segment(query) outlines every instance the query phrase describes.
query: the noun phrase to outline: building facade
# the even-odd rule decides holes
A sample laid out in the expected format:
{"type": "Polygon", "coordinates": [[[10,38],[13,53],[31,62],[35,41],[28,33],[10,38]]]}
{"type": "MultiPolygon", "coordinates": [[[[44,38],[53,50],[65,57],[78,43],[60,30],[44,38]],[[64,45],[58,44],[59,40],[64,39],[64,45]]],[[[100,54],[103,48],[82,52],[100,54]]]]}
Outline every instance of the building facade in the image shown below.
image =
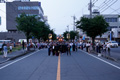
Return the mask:
{"type": "Polygon", "coordinates": [[[0,15],[0,19],[1,17],[0,22],[1,20],[0,28],[6,28],[7,32],[5,33],[2,32],[2,34],[3,34],[7,37],[2,38],[2,36],[0,36],[0,39],[10,39],[16,41],[18,41],[20,39],[26,39],[26,38],[23,32],[18,31],[16,27],[17,24],[15,20],[16,20],[16,17],[20,17],[21,14],[24,13],[29,16],[36,15],[39,17],[41,17],[41,20],[44,21],[44,13],[41,6],[41,2],[31,2],[27,0],[23,1],[25,0],[21,1],[17,0],[16,1],[3,3],[0,3],[0,7],[1,5],[3,9],[4,6],[4,9],[0,10],[0,13],[3,13],[1,14],[0,15]]]}
{"type": "MultiPolygon", "coordinates": [[[[95,38],[100,39],[104,39],[108,40],[109,39],[110,31],[114,31],[113,34],[117,34],[115,35],[116,37],[114,38],[120,39],[120,35],[118,30],[120,30],[120,24],[119,15],[117,14],[101,14],[97,11],[95,11],[97,10],[93,11],[92,17],[94,17],[98,15],[102,15],[106,21],[107,22],[109,23],[108,31],[101,36],[102,37],[98,36],[95,38]],[[113,30],[113,29],[114,29],[115,30],[113,30]]],[[[80,35],[85,35],[86,38],[90,38],[86,36],[87,35],[83,33],[82,30],[79,30],[80,34],[79,32],[80,35]]],[[[83,17],[90,18],[90,15],[82,15],[85,16],[83,17]]],[[[114,36],[113,35],[113,37],[114,37],[114,36]]]]}

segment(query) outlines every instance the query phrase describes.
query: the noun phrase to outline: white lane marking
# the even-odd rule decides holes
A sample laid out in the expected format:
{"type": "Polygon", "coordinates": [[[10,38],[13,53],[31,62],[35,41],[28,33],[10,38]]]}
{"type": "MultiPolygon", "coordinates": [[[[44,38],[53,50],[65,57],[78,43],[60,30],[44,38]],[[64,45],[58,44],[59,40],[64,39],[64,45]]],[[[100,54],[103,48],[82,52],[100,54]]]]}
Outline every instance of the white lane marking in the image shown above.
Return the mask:
{"type": "Polygon", "coordinates": [[[120,67],[117,66],[111,63],[99,58],[91,54],[81,50],[83,52],[99,60],[112,66],[120,70],[120,67]]]}
{"type": "Polygon", "coordinates": [[[0,66],[0,71],[2,69],[15,63],[28,57],[34,54],[40,50],[37,51],[32,53],[26,56],[14,61],[8,64],[1,67],[0,66]]]}

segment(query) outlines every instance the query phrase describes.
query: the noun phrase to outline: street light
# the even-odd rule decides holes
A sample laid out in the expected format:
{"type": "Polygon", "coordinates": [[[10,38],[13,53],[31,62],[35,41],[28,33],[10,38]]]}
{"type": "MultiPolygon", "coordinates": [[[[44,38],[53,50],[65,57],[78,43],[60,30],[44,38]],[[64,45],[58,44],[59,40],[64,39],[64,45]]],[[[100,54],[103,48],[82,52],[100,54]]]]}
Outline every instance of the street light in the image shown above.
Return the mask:
{"type": "Polygon", "coordinates": [[[52,34],[49,34],[48,38],[49,36],[49,39],[52,39],[52,34]]]}
{"type": "Polygon", "coordinates": [[[69,41],[70,38],[70,34],[68,32],[67,34],[67,38],[69,41]]]}
{"type": "Polygon", "coordinates": [[[52,39],[52,34],[49,34],[48,36],[49,40],[48,41],[52,39]]]}

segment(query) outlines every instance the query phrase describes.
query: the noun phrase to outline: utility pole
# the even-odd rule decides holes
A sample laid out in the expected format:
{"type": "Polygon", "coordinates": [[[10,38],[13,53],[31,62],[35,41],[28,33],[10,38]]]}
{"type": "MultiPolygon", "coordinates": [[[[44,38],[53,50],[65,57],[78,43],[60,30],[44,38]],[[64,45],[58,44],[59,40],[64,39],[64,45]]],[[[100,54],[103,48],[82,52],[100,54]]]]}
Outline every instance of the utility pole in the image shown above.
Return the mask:
{"type": "Polygon", "coordinates": [[[69,31],[69,24],[67,27],[68,33],[69,31]]]}
{"type": "Polygon", "coordinates": [[[90,18],[92,18],[92,0],[90,0],[89,6],[90,14],[90,18]]]}
{"type": "Polygon", "coordinates": [[[71,17],[73,17],[73,31],[75,31],[76,30],[75,25],[75,19],[76,19],[75,15],[71,17]]]}

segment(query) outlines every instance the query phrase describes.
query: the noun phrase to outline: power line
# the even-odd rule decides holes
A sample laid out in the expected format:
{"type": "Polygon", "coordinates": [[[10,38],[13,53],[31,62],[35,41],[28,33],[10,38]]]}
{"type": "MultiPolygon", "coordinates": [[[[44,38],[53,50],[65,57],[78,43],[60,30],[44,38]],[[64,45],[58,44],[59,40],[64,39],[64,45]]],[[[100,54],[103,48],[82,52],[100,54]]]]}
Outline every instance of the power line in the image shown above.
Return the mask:
{"type": "MultiPolygon", "coordinates": [[[[113,9],[115,10],[110,13],[111,14],[116,11],[120,10],[120,8],[116,9],[117,10],[113,9]]],[[[119,12],[119,14],[120,14],[120,13],[119,12]]]]}
{"type": "Polygon", "coordinates": [[[101,14],[102,13],[106,10],[111,6],[117,2],[119,0],[117,0],[115,1],[106,8],[103,10],[102,10],[101,14]]]}
{"type": "Polygon", "coordinates": [[[98,0],[94,0],[93,3],[94,5],[97,1],[98,3],[98,0]]]}
{"type": "MultiPolygon", "coordinates": [[[[109,7],[111,9],[119,14],[120,14],[119,12],[116,11],[118,10],[116,10],[111,7],[109,7]]],[[[105,3],[108,7],[109,6],[109,5],[105,3]]],[[[120,9],[120,8],[119,7],[119,9],[120,9]]]]}
{"type": "MultiPolygon", "coordinates": [[[[104,6],[104,2],[108,1],[106,0],[102,2],[103,3],[99,5],[99,8],[104,6]]],[[[111,0],[109,0],[109,1],[110,1],[111,0]]]]}
{"type": "Polygon", "coordinates": [[[102,4],[104,5],[99,6],[99,11],[104,9],[108,6],[105,5],[105,3],[110,4],[115,0],[110,1],[112,0],[110,0],[106,1],[108,0],[104,1],[102,4]]]}

